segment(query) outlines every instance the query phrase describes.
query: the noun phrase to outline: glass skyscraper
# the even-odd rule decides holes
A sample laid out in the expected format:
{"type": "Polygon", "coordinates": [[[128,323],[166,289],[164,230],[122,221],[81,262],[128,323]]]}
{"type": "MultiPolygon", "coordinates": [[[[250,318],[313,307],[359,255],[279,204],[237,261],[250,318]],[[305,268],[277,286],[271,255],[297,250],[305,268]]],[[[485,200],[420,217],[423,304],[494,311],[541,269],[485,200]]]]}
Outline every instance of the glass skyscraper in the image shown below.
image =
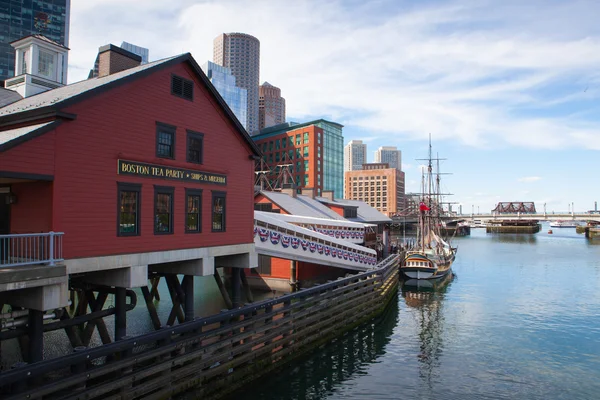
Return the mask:
{"type": "Polygon", "coordinates": [[[334,191],[334,197],[343,198],[344,167],[343,162],[344,148],[342,131],[343,125],[325,120],[318,120],[314,124],[323,129],[323,167],[324,177],[323,190],[328,191],[334,191]]]}
{"type": "Polygon", "coordinates": [[[10,43],[14,41],[33,34],[41,34],[67,47],[69,43],[70,0],[0,0],[0,81],[14,76],[15,52],[10,43]]]}
{"type": "Polygon", "coordinates": [[[202,67],[202,69],[229,107],[237,117],[242,126],[246,127],[247,119],[247,90],[236,86],[236,77],[232,75],[230,69],[208,61],[202,67]]]}
{"type": "Polygon", "coordinates": [[[123,41],[120,47],[134,54],[139,55],[142,59],[141,64],[145,64],[149,62],[149,49],[147,48],[142,47],[123,41]]]}
{"type": "Polygon", "coordinates": [[[297,188],[310,188],[315,189],[319,195],[324,191],[333,191],[335,198],[343,198],[343,140],[342,131],[343,125],[321,119],[304,123],[288,122],[263,129],[258,134],[251,136],[263,151],[263,160],[272,170],[268,178],[272,180],[271,184],[277,186],[276,177],[279,168],[287,165],[294,177],[294,182],[297,188]]]}

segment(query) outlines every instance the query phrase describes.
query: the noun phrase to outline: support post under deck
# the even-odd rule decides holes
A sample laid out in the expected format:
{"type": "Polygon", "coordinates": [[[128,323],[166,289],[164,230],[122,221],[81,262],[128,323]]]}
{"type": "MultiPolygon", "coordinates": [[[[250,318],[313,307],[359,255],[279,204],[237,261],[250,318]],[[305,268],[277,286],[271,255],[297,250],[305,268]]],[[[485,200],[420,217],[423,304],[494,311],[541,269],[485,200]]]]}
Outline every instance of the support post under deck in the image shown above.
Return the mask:
{"type": "Polygon", "coordinates": [[[28,348],[29,363],[33,363],[38,362],[43,360],[43,318],[44,312],[42,311],[30,309],[29,312],[29,350],[28,348]]]}
{"type": "Polygon", "coordinates": [[[185,302],[184,306],[185,316],[185,321],[192,321],[194,318],[194,275],[185,275],[182,281],[183,290],[185,295],[185,302]]]}
{"type": "Polygon", "coordinates": [[[291,260],[290,263],[290,281],[291,291],[294,292],[297,290],[297,278],[296,280],[297,272],[297,261],[295,260],[291,260]]]}
{"type": "Polygon", "coordinates": [[[115,333],[114,340],[117,341],[123,339],[126,335],[126,288],[115,287],[115,306],[116,310],[115,315],[115,333]]]}
{"type": "Polygon", "coordinates": [[[232,274],[232,300],[233,308],[237,308],[241,306],[241,277],[240,272],[241,272],[240,268],[231,268],[232,274]]]}

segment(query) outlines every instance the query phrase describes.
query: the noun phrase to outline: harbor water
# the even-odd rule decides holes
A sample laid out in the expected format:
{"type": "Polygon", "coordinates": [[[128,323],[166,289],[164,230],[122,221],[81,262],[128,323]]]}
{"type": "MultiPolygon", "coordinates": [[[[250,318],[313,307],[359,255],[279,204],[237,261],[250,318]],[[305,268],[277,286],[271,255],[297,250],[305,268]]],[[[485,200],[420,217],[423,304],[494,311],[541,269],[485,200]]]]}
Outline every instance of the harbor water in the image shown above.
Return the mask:
{"type": "MultiPolygon", "coordinates": [[[[418,289],[406,286],[400,290],[397,300],[380,320],[362,326],[277,372],[255,382],[243,391],[243,399],[541,399],[600,399],[600,246],[575,233],[573,228],[553,229],[554,234],[548,234],[548,225],[544,224],[540,233],[532,235],[488,234],[482,229],[473,229],[471,236],[454,240],[459,249],[454,266],[455,278],[436,289],[418,289]]],[[[239,392],[230,398],[241,398],[239,392]]]]}

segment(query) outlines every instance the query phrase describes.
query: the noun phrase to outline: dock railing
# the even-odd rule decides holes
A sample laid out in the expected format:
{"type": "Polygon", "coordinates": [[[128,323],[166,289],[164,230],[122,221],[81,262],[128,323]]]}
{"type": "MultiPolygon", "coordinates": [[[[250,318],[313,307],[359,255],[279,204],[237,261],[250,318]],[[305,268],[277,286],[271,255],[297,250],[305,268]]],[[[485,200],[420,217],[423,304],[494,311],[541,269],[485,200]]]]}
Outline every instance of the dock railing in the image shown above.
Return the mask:
{"type": "Polygon", "coordinates": [[[57,263],[63,261],[63,244],[62,240],[64,232],[48,232],[46,233],[38,233],[16,234],[0,235],[0,268],[15,267],[31,265],[45,265],[53,266],[57,263]]]}
{"type": "Polygon", "coordinates": [[[399,255],[394,254],[381,262],[376,269],[342,278],[293,293],[184,323],[90,349],[78,349],[69,355],[28,365],[0,373],[0,397],[8,399],[51,399],[67,397],[71,399],[164,399],[192,390],[197,399],[219,397],[317,347],[381,313],[397,293],[399,255]]]}

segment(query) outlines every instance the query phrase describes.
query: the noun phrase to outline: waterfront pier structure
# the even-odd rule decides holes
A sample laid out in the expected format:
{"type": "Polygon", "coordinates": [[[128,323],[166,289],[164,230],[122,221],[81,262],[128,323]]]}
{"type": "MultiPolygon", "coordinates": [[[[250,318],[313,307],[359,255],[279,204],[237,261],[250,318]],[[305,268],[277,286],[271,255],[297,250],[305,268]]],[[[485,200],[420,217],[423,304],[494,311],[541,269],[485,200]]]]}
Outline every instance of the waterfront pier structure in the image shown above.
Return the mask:
{"type": "Polygon", "coordinates": [[[397,285],[397,256],[378,262],[377,251],[357,244],[366,244],[365,225],[339,221],[326,223],[329,228],[337,227],[333,237],[312,221],[274,219],[253,211],[253,168],[261,153],[188,53],[139,66],[139,57],[109,44],[100,48],[98,77],[19,100],[0,109],[0,228],[0,300],[4,310],[0,341],[18,340],[25,360],[0,373],[0,392],[3,397],[59,398],[71,395],[98,398],[167,397],[196,387],[209,394],[221,389],[224,381],[234,387],[377,314],[389,301],[397,285]],[[247,272],[257,266],[258,255],[272,253],[297,268],[302,263],[335,268],[347,276],[284,297],[241,308],[247,272]],[[229,297],[217,269],[227,270],[231,285],[230,308],[236,309],[199,320],[194,305],[194,276],[214,276],[224,297],[229,297]],[[132,339],[127,334],[127,314],[139,301],[133,288],[140,288],[155,331],[132,339]],[[75,353],[44,361],[44,334],[63,329],[75,353]],[[166,321],[160,321],[152,301],[159,300],[158,280],[167,282],[172,308],[166,321]],[[300,251],[283,251],[285,238],[299,241],[300,251]],[[98,333],[104,346],[89,348],[94,332],[98,333]],[[103,318],[114,315],[114,332],[108,330],[103,318]],[[269,243],[260,239],[266,229],[269,243]],[[105,307],[110,295],[114,307],[105,307]],[[139,99],[152,99],[140,107],[139,99]]]}
{"type": "Polygon", "coordinates": [[[145,300],[149,300],[148,278],[167,280],[174,307],[168,321],[161,321],[151,312],[155,327],[193,320],[194,276],[213,276],[218,268],[229,268],[237,278],[241,270],[257,267],[257,258],[253,237],[253,168],[260,151],[205,76],[190,53],[142,65],[139,57],[112,45],[100,47],[98,77],[23,98],[0,109],[0,195],[2,202],[0,245],[0,301],[12,310],[7,322],[11,329],[0,332],[0,341],[23,336],[24,362],[33,363],[43,359],[43,331],[65,328],[74,348],[87,345],[93,332],[98,331],[104,343],[121,340],[127,336],[127,311],[136,301],[132,288],[142,288],[145,300]],[[101,317],[115,315],[115,331],[109,333],[101,317]],[[114,308],[104,309],[107,296],[114,296],[114,308]],[[84,327],[81,335],[76,334],[75,325],[84,327]],[[24,324],[23,313],[29,318],[24,324]]]}

